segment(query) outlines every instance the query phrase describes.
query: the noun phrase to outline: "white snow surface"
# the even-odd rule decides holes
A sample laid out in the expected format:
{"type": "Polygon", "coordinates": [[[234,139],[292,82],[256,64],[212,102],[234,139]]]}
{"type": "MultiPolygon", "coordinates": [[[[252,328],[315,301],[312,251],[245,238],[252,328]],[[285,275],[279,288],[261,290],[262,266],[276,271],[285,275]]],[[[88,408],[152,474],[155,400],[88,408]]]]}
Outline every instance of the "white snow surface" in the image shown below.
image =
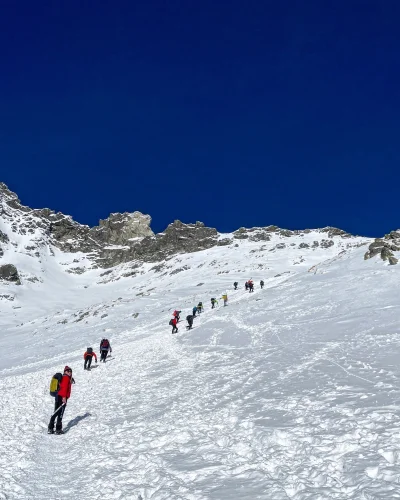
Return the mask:
{"type": "Polygon", "coordinates": [[[44,243],[35,257],[23,250],[36,235],[17,237],[3,221],[0,227],[17,244],[7,243],[2,263],[14,263],[21,272],[22,286],[0,284],[0,379],[1,409],[0,499],[117,499],[152,500],[293,499],[381,500],[400,499],[399,356],[400,352],[399,293],[400,266],[389,266],[379,259],[363,260],[369,239],[335,237],[332,248],[299,248],[300,243],[310,244],[328,237],[319,231],[285,238],[274,233],[270,242],[236,241],[232,244],[169,259],[157,270],[152,263],[139,266],[136,276],[122,277],[132,267],[128,264],[107,270],[91,269],[82,274],[67,274],[66,269],[91,266],[85,254],[64,254],[44,243]],[[64,414],[64,436],[47,435],[47,424],[55,403],[48,391],[51,376],[67,364],[73,367],[76,383],[64,414]],[[83,370],[83,352],[91,345],[97,355],[100,338],[109,337],[113,350],[112,357],[89,372],[83,370]],[[206,308],[188,333],[183,320],[174,336],[168,323],[174,308],[182,309],[182,320],[200,300],[206,308]],[[246,293],[243,284],[249,277],[255,281],[255,293],[246,293]],[[217,309],[211,310],[210,297],[220,299],[217,309]],[[226,291],[230,300],[226,308],[220,298],[226,291]],[[233,281],[239,281],[239,291],[233,291],[233,281]],[[286,243],[286,248],[276,249],[278,243],[286,243]],[[266,288],[258,287],[262,278],[266,288]]]}

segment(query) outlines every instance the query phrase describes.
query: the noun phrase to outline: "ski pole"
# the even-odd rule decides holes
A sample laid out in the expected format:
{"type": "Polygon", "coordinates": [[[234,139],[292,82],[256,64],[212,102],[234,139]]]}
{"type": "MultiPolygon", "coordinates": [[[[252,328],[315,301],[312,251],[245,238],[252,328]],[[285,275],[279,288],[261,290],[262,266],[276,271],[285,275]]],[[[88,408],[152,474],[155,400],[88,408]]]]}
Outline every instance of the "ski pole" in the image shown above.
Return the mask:
{"type": "Polygon", "coordinates": [[[66,405],[66,403],[64,403],[50,416],[52,417],[58,413],[62,407],[66,405]]]}

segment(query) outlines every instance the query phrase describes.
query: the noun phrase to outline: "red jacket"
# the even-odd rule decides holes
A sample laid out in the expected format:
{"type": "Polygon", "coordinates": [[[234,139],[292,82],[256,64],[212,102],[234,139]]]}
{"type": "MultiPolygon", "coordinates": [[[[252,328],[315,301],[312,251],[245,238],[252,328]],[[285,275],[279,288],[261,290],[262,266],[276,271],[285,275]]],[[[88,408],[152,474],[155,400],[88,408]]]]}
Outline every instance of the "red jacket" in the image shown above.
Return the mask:
{"type": "Polygon", "coordinates": [[[95,358],[96,364],[97,362],[97,355],[93,352],[89,354],[90,353],[86,352],[84,354],[84,358],[85,360],[88,356],[90,357],[94,356],[95,358]]]}
{"type": "Polygon", "coordinates": [[[175,326],[177,325],[177,318],[173,318],[172,321],[172,325],[175,326]]]}
{"type": "Polygon", "coordinates": [[[64,373],[60,384],[60,388],[58,392],[58,396],[62,397],[69,398],[71,394],[71,376],[64,373]]]}

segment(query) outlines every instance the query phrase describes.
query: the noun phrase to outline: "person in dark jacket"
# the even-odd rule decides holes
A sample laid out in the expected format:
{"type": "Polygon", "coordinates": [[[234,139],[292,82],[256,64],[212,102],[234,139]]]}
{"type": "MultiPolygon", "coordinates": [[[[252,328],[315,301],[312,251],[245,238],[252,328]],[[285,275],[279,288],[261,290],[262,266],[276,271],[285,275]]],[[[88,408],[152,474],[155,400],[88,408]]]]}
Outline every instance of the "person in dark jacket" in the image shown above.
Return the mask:
{"type": "Polygon", "coordinates": [[[237,290],[238,284],[238,282],[234,282],[234,290],[237,290]]]}
{"type": "Polygon", "coordinates": [[[108,352],[112,353],[112,349],[110,343],[108,339],[102,339],[101,343],[100,344],[100,352],[101,356],[100,359],[100,363],[102,360],[105,364],[108,353],[108,352]]]}
{"type": "Polygon", "coordinates": [[[213,309],[215,308],[215,304],[218,304],[218,302],[215,298],[211,298],[212,309],[213,309]]]}
{"type": "Polygon", "coordinates": [[[192,311],[193,313],[193,317],[196,317],[196,313],[198,309],[197,310],[197,306],[194,306],[192,311]]]}
{"type": "Polygon", "coordinates": [[[245,282],[245,290],[247,291],[249,287],[249,286],[248,282],[245,282]]]}
{"type": "Polygon", "coordinates": [[[194,316],[192,315],[188,315],[186,318],[188,325],[186,328],[189,330],[191,330],[193,325],[194,316]]]}
{"type": "Polygon", "coordinates": [[[63,434],[62,425],[62,420],[65,410],[67,402],[70,397],[71,393],[71,384],[75,382],[72,377],[72,370],[69,366],[65,366],[63,376],[60,383],[60,387],[57,395],[55,399],[55,405],[54,412],[50,419],[48,427],[48,434],[54,434],[54,427],[55,421],[57,418],[55,434],[63,434]]]}
{"type": "Polygon", "coordinates": [[[97,356],[92,349],[93,348],[88,348],[86,352],[84,354],[84,369],[86,370],[90,370],[92,359],[93,355],[95,357],[95,361],[97,365],[97,356]]]}
{"type": "Polygon", "coordinates": [[[261,289],[263,289],[264,285],[264,281],[262,280],[261,279],[260,284],[261,289]]]}

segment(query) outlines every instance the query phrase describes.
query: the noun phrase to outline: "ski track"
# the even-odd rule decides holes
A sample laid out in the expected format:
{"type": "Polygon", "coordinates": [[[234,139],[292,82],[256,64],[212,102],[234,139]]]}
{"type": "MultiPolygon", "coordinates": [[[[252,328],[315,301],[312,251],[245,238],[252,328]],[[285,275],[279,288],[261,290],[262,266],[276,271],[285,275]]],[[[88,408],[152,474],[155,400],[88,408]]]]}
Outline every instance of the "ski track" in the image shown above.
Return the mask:
{"type": "MultiPolygon", "coordinates": [[[[50,310],[42,315],[32,316],[21,326],[7,325],[3,368],[0,372],[2,452],[0,456],[0,499],[62,500],[66,499],[199,500],[247,499],[280,500],[377,500],[400,499],[399,326],[393,294],[397,290],[398,276],[361,260],[363,248],[316,264],[315,273],[300,272],[275,278],[262,274],[266,288],[251,293],[230,291],[236,276],[207,271],[205,266],[218,256],[220,270],[228,253],[223,247],[186,257],[196,271],[177,274],[172,288],[170,277],[138,276],[129,292],[117,283],[109,286],[114,290],[107,299],[102,293],[77,308],[50,310]],[[76,381],[64,415],[65,436],[47,436],[46,431],[54,400],[47,394],[50,376],[68,363],[73,366],[76,381]],[[83,371],[83,351],[92,344],[97,355],[100,336],[109,336],[114,351],[111,359],[88,372],[83,371]],[[197,301],[202,300],[206,308],[187,333],[182,320],[175,336],[167,325],[172,309],[181,307],[183,320],[197,301]],[[230,305],[223,307],[220,296],[228,288],[230,305]],[[12,338],[25,342],[17,353],[12,350],[12,338]],[[218,307],[211,311],[209,298],[214,295],[221,301],[218,307]],[[154,291],[137,299],[137,292],[145,287],[154,291]],[[91,311],[82,321],[72,322],[86,311],[91,311]],[[131,316],[137,310],[141,313],[136,319],[131,316]]],[[[244,258],[234,257],[232,248],[229,256],[230,268],[244,267],[244,258]]],[[[181,266],[186,256],[178,256],[175,266],[181,266]]]]}

